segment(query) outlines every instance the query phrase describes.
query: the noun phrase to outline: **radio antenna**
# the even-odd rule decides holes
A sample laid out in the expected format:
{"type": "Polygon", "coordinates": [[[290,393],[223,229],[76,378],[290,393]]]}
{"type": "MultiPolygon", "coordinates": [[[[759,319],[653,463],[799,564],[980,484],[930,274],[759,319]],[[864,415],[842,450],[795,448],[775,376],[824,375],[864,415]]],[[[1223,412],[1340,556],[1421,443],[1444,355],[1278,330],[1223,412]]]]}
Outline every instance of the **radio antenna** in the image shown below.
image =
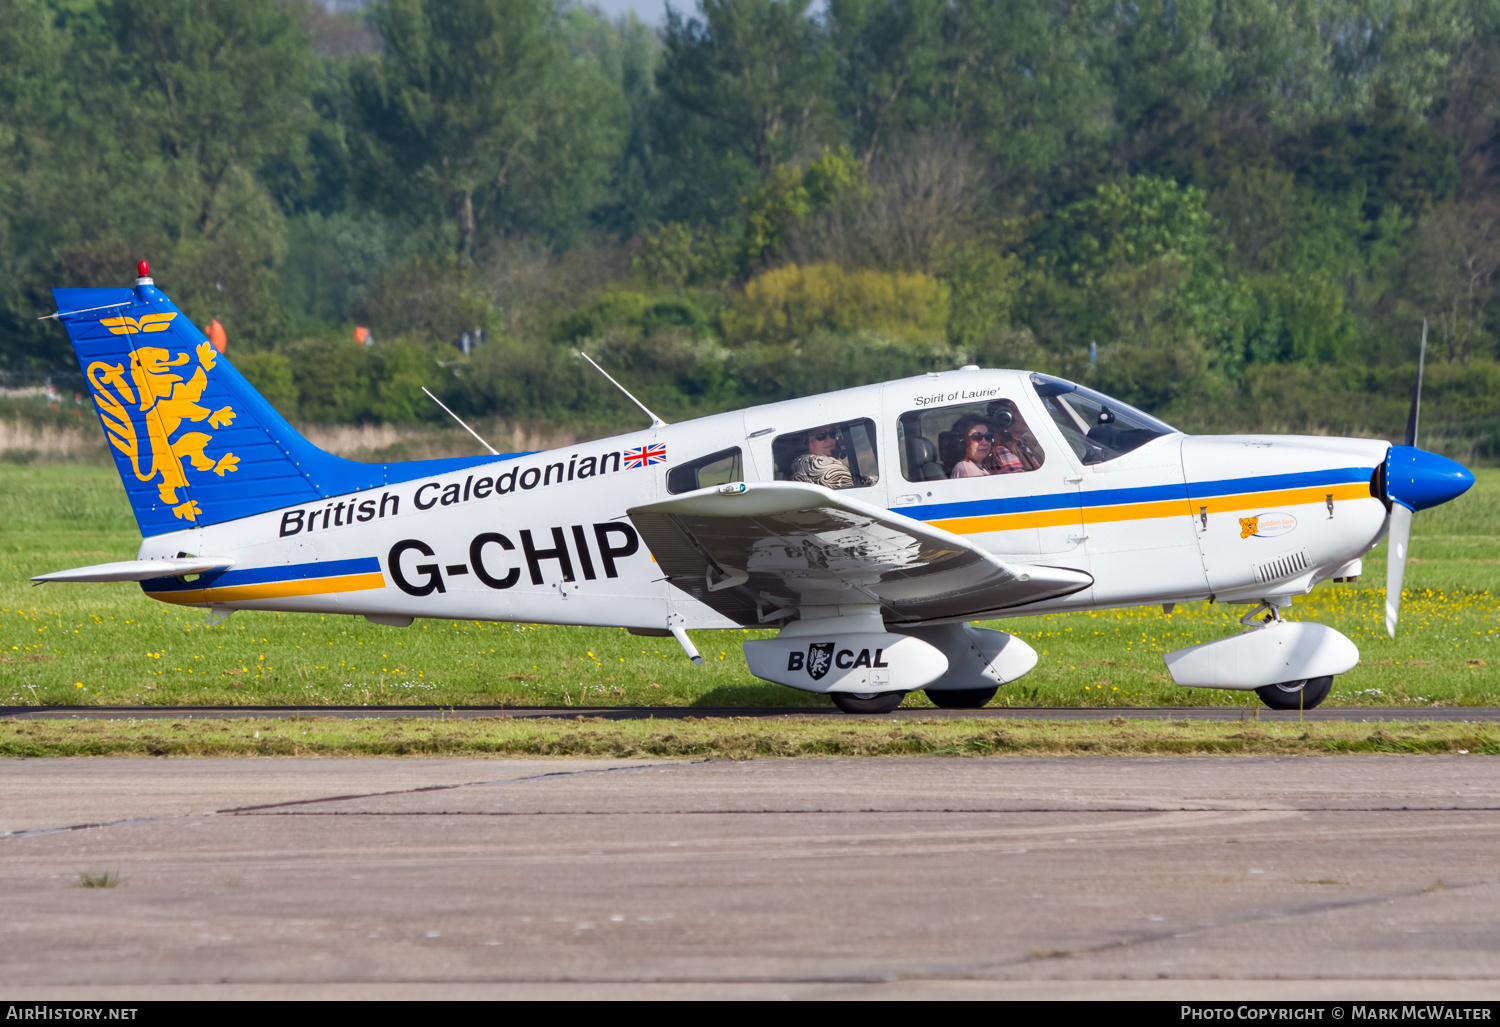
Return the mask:
{"type": "Polygon", "coordinates": [[[587,361],[639,408],[651,419],[651,428],[666,426],[668,424],[643,404],[584,352],[579,351],[579,355],[587,361]]]}
{"type": "Polygon", "coordinates": [[[500,455],[491,445],[480,436],[424,386],[421,390],[482,445],[493,455],[500,455]]]}

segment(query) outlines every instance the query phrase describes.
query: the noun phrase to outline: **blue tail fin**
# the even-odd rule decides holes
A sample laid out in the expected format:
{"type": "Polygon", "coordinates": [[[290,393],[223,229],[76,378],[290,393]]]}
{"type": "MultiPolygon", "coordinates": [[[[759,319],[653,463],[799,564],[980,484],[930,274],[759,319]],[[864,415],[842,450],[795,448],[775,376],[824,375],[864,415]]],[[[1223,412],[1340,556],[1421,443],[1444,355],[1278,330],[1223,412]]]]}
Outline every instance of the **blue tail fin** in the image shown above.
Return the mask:
{"type": "Polygon", "coordinates": [[[312,445],[267,403],[148,277],[141,277],[133,289],[53,289],[59,312],[86,378],[143,536],[150,536],[210,524],[503,459],[490,456],[391,464],[364,464],[331,455],[312,445]]]}

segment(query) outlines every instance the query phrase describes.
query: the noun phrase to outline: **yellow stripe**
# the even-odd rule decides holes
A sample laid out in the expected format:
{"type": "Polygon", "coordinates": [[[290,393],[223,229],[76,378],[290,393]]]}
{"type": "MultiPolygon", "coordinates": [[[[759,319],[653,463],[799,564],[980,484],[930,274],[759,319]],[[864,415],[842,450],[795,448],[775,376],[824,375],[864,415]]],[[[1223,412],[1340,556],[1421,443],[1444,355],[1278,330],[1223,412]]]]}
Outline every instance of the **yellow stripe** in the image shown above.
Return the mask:
{"type": "Polygon", "coordinates": [[[333,577],[202,589],[189,591],[159,592],[147,592],[149,597],[170,603],[181,604],[194,604],[206,602],[223,602],[322,594],[385,588],[385,583],[381,572],[368,573],[333,577]]]}
{"type": "Polygon", "coordinates": [[[1261,508],[1325,503],[1329,494],[1336,501],[1370,498],[1369,486],[1358,482],[1327,486],[1226,496],[1195,500],[1179,499],[1101,507],[1073,508],[945,519],[928,522],[937,527],[960,534],[970,534],[1046,527],[1069,526],[1176,516],[1198,516],[1198,507],[1206,507],[1210,514],[1261,508]]]}
{"type": "Polygon", "coordinates": [[[1076,525],[1081,523],[1080,510],[1076,507],[1057,510],[1029,511],[1025,512],[946,519],[929,522],[935,526],[959,534],[967,534],[1057,526],[1076,525]]]}
{"type": "Polygon", "coordinates": [[[1193,501],[1192,506],[1206,506],[1208,513],[1238,511],[1258,508],[1267,509],[1276,507],[1325,503],[1327,496],[1331,495],[1335,501],[1372,498],[1368,484],[1360,483],[1343,484],[1270,492],[1245,494],[1193,501]]]}
{"type": "Polygon", "coordinates": [[[1192,506],[1187,500],[1173,500],[1084,509],[1084,518],[1087,523],[1104,523],[1104,522],[1190,515],[1194,512],[1192,506]]]}

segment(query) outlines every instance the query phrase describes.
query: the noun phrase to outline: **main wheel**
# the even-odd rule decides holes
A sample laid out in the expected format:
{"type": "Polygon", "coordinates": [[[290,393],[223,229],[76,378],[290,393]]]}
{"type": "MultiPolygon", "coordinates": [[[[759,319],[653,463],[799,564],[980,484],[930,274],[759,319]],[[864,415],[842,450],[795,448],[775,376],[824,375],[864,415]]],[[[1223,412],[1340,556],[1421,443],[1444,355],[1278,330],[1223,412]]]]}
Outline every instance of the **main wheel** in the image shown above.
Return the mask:
{"type": "Polygon", "coordinates": [[[1256,689],[1256,693],[1267,707],[1278,710],[1310,710],[1316,708],[1329,694],[1333,679],[1332,675],[1309,679],[1303,679],[1267,685],[1256,689]]]}
{"type": "Polygon", "coordinates": [[[929,689],[925,691],[929,700],[936,706],[943,709],[976,709],[984,707],[997,693],[998,687],[962,689],[929,689]]]}
{"type": "Polygon", "coordinates": [[[880,714],[892,712],[899,707],[906,693],[899,691],[878,693],[858,693],[834,692],[829,694],[840,711],[852,714],[880,714]]]}

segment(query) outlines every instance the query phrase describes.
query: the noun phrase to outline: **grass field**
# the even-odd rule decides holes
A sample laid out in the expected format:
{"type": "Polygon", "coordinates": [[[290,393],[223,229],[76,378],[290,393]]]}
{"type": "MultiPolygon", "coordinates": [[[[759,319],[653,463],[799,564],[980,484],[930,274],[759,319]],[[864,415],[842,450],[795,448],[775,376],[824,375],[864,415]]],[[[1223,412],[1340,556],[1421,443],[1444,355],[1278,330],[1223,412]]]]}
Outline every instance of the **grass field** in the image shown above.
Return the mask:
{"type": "MultiPolygon", "coordinates": [[[[117,476],[109,467],[0,465],[0,704],[306,704],[711,705],[825,705],[829,700],[756,680],[748,674],[739,643],[770,632],[696,632],[695,639],[708,663],[692,666],[671,640],[632,637],[622,630],[422,620],[408,629],[381,628],[356,617],[240,612],[218,627],[207,627],[205,612],[157,604],[130,583],[31,587],[29,575],[89,563],[133,558],[140,540],[117,476]]],[[[1366,558],[1361,587],[1327,584],[1294,602],[1290,618],[1319,620],[1341,630],[1360,646],[1362,665],[1338,680],[1328,704],[1393,705],[1433,704],[1500,705],[1500,662],[1493,658],[1500,604],[1491,586],[1500,567],[1500,470],[1481,470],[1475,488],[1454,503],[1417,515],[1397,640],[1386,638],[1382,620],[1384,545],[1366,558]]],[[[1184,604],[1168,617],[1158,607],[1013,619],[995,624],[1029,641],[1042,655],[1038,669],[997,695],[996,703],[1032,706],[1258,705],[1253,694],[1174,687],[1161,661],[1161,652],[1236,632],[1243,607],[1184,604]]],[[[906,706],[928,706],[922,693],[913,693],[906,706]]]]}
{"type": "Polygon", "coordinates": [[[1105,722],[949,719],[830,721],[819,718],[720,718],[624,721],[516,718],[347,720],[323,717],[157,720],[48,720],[0,722],[0,757],[134,756],[235,757],[497,757],[743,759],[801,757],[1103,755],[1343,755],[1360,753],[1486,755],[1500,754],[1500,725],[1452,723],[1345,723],[1140,721],[1116,716],[1105,722]]]}

